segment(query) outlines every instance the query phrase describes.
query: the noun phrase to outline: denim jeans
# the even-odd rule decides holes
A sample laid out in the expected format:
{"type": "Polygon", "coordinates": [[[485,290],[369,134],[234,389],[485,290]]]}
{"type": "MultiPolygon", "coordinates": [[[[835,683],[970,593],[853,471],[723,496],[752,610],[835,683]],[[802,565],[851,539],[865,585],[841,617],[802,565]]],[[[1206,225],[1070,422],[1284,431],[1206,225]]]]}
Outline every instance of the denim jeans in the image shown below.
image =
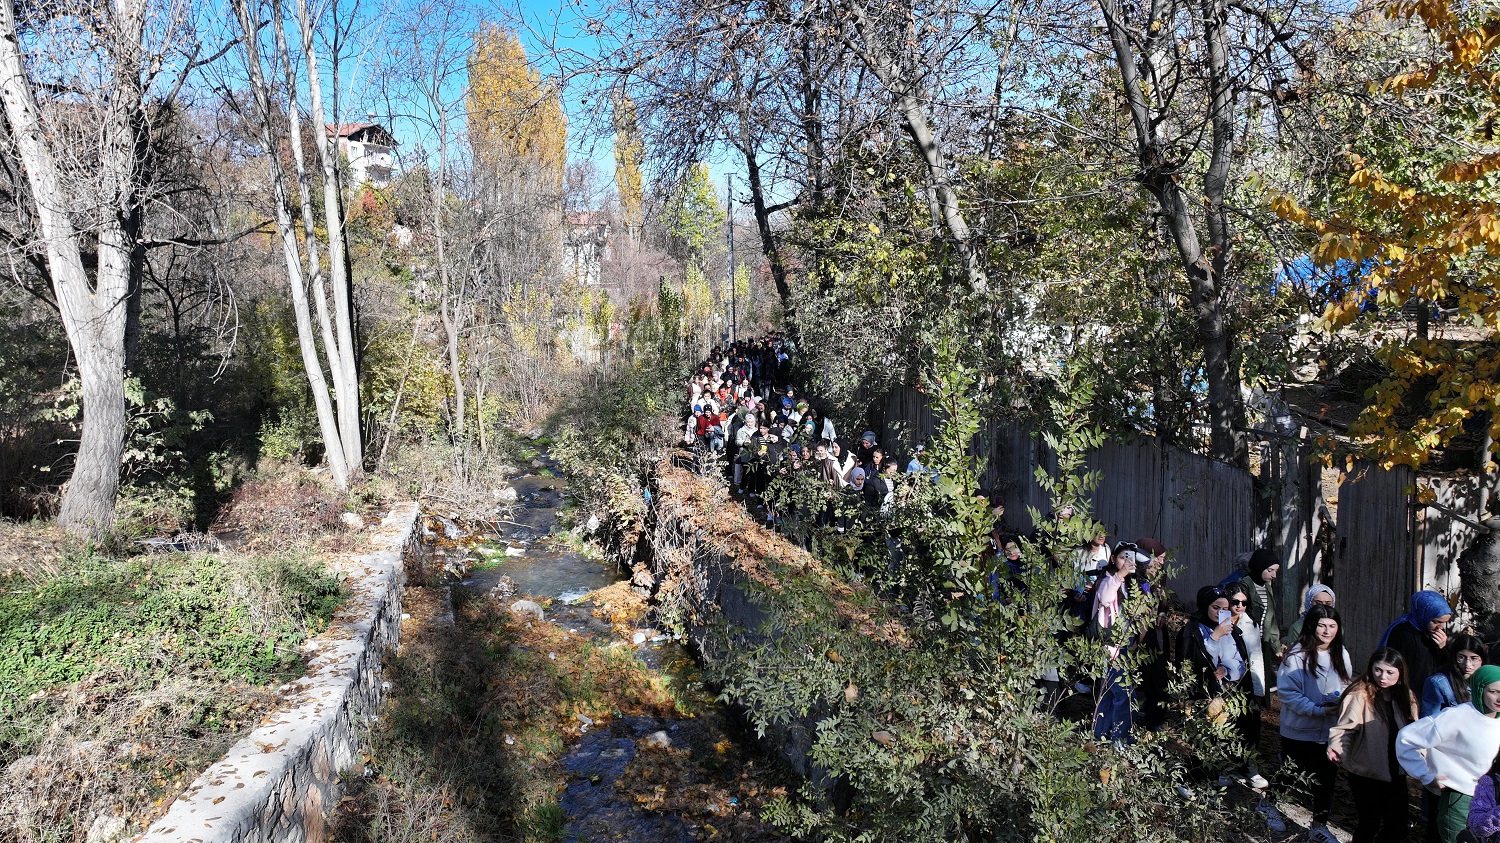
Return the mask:
{"type": "Polygon", "coordinates": [[[1124,672],[1121,668],[1111,667],[1106,672],[1103,691],[1096,709],[1093,732],[1094,738],[1129,743],[1133,714],[1134,692],[1124,684],[1124,672]]]}

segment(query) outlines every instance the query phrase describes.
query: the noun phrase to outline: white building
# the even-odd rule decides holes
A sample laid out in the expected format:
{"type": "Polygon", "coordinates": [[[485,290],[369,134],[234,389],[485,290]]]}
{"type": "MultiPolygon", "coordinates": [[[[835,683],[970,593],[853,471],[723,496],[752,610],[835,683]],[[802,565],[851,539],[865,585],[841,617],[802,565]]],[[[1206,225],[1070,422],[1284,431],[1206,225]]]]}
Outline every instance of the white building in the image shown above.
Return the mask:
{"type": "Polygon", "coordinates": [[[325,128],[329,137],[337,137],[339,153],[349,161],[350,187],[368,183],[377,188],[389,186],[394,167],[393,152],[396,142],[383,126],[371,123],[329,124],[325,128]]]}
{"type": "Polygon", "coordinates": [[[562,270],[564,276],[582,285],[598,286],[601,280],[600,276],[603,261],[608,256],[609,230],[608,218],[603,211],[571,211],[566,214],[566,228],[563,247],[562,270]]]}

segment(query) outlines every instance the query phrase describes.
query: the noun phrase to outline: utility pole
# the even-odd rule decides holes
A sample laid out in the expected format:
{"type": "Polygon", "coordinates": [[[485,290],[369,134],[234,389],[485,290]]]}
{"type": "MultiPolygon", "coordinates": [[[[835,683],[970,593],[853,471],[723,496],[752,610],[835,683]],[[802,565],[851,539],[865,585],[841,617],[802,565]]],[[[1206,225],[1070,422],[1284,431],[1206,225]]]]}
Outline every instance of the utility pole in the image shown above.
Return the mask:
{"type": "Polygon", "coordinates": [[[737,313],[735,294],[733,220],[732,174],[726,173],[726,235],[727,247],[726,280],[728,315],[726,324],[730,343],[736,341],[737,313]]]}

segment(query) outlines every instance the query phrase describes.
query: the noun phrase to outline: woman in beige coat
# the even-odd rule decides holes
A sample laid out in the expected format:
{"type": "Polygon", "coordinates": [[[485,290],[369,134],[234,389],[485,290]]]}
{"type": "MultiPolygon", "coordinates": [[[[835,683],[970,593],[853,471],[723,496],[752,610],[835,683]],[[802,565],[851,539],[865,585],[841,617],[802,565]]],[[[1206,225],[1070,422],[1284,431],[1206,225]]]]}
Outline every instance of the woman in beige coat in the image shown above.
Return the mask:
{"type": "Polygon", "coordinates": [[[1329,735],[1328,757],[1346,771],[1359,818],[1352,843],[1398,843],[1407,838],[1408,801],[1406,776],[1396,757],[1395,741],[1398,731],[1416,719],[1416,703],[1408,683],[1406,665],[1401,653],[1391,648],[1379,648],[1372,654],[1367,670],[1347,688],[1343,695],[1339,718],[1329,735]]]}

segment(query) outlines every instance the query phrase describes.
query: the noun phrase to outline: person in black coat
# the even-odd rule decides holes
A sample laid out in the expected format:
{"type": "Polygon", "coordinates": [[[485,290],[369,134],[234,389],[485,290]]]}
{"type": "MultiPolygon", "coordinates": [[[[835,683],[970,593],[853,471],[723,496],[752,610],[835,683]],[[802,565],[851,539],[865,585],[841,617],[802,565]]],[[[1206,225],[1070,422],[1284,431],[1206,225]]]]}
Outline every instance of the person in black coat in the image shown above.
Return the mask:
{"type": "Polygon", "coordinates": [[[1409,611],[1391,624],[1380,641],[1380,646],[1396,649],[1406,661],[1408,682],[1411,687],[1423,689],[1428,678],[1439,670],[1443,660],[1442,651],[1448,640],[1447,627],[1453,616],[1452,610],[1444,597],[1435,591],[1425,590],[1413,594],[1409,603],[1409,611]]]}

